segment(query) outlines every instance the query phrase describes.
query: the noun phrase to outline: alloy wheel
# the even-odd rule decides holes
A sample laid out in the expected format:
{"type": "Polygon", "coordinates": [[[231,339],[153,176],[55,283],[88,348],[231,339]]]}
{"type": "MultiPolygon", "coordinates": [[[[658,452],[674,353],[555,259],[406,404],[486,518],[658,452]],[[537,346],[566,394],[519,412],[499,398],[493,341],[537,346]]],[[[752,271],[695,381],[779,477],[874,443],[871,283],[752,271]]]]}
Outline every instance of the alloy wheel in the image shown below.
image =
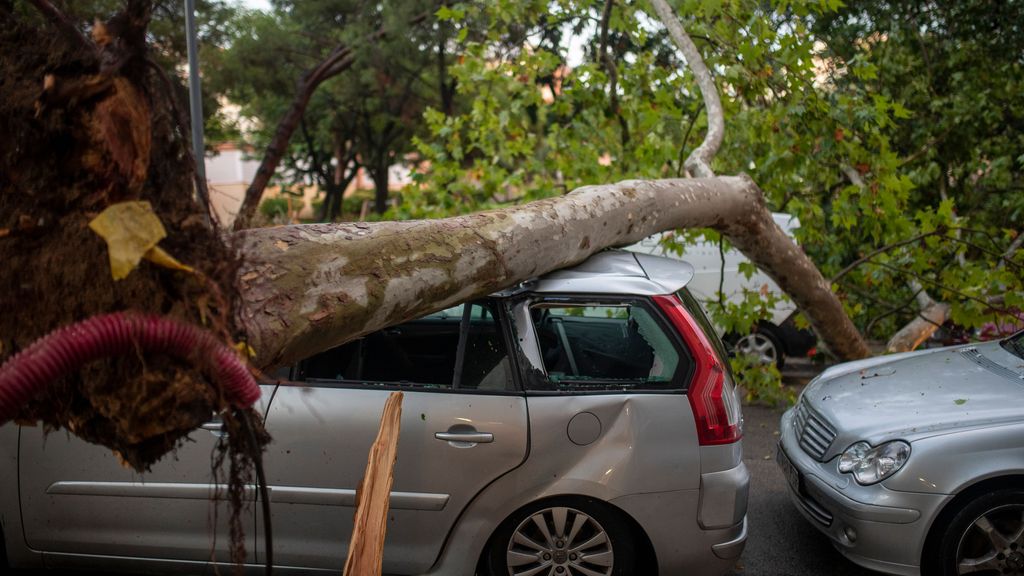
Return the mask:
{"type": "Polygon", "coordinates": [[[510,539],[506,554],[508,572],[510,576],[611,576],[614,568],[614,554],[611,540],[604,527],[592,517],[576,509],[567,507],[551,507],[539,510],[526,518],[517,526],[510,539]]]}
{"type": "Polygon", "coordinates": [[[779,352],[776,344],[769,336],[756,332],[747,335],[741,338],[736,342],[735,348],[736,354],[751,355],[757,359],[760,364],[777,364],[779,352]]]}
{"type": "Polygon", "coordinates": [[[957,574],[962,575],[970,574],[980,576],[988,574],[1024,575],[1024,504],[1008,504],[993,508],[982,514],[969,525],[962,535],[957,550],[957,574]]]}

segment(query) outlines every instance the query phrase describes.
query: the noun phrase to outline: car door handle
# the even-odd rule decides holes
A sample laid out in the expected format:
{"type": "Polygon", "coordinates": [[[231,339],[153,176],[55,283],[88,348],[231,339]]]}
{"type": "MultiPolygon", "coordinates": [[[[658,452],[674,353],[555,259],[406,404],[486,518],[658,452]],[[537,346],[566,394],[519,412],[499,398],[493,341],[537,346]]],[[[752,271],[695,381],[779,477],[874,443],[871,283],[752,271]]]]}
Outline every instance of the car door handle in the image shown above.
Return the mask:
{"type": "Polygon", "coordinates": [[[210,432],[215,436],[220,437],[225,437],[229,434],[223,430],[224,425],[223,422],[218,420],[207,422],[202,424],[201,428],[210,432]]]}
{"type": "Polygon", "coordinates": [[[451,442],[468,443],[489,443],[493,442],[494,438],[492,433],[480,432],[438,432],[433,436],[439,440],[451,442]]]}

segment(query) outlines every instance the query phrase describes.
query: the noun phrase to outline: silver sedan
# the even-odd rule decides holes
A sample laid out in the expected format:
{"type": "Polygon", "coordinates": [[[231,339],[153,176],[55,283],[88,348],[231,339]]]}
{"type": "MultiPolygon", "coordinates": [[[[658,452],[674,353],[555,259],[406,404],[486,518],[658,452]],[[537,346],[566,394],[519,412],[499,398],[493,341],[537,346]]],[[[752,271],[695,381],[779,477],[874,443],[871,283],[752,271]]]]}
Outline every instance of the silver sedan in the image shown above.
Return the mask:
{"type": "Polygon", "coordinates": [[[1024,335],[1024,331],[1002,341],[894,355],[838,365],[826,371],[808,385],[796,406],[782,416],[778,463],[789,482],[791,497],[802,514],[833,541],[838,550],[857,564],[887,573],[909,575],[1024,574],[1024,335]]]}

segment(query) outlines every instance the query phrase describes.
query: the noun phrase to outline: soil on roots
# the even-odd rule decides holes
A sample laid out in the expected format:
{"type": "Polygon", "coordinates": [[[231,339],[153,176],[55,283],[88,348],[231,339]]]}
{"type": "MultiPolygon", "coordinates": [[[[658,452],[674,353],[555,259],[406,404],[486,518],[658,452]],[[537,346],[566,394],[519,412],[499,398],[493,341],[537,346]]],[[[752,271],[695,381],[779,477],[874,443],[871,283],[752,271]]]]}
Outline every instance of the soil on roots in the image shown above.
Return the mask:
{"type": "MultiPolygon", "coordinates": [[[[172,317],[206,327],[226,341],[241,339],[233,325],[237,256],[208,224],[193,197],[192,170],[188,150],[164,81],[148,63],[144,51],[127,47],[123,64],[112,73],[102,68],[104,60],[78,48],[30,9],[7,11],[0,2],[0,215],[0,362],[56,328],[102,313],[129,310],[172,317]],[[145,260],[124,280],[112,280],[106,243],[89,228],[87,223],[110,204],[128,200],[148,200],[166,229],[167,237],[159,243],[169,254],[200,272],[196,275],[161,268],[145,260]]],[[[166,357],[143,357],[139,354],[94,362],[51,386],[24,408],[18,420],[67,429],[86,440],[110,447],[135,469],[144,470],[180,443],[186,434],[227,406],[218,384],[210,381],[197,367],[166,357]]]]}

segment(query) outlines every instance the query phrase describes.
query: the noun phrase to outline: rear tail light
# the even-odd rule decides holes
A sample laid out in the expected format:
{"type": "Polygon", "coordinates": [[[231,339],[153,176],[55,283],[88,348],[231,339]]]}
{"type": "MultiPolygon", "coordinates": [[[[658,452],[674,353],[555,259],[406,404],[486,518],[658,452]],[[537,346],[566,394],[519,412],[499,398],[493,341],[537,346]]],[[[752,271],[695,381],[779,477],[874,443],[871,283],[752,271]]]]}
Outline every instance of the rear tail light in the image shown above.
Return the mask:
{"type": "Polygon", "coordinates": [[[742,422],[739,401],[735,387],[723,364],[724,360],[717,355],[713,346],[698,323],[675,295],[653,296],[655,302],[671,322],[692,352],[696,363],[696,371],[687,393],[696,422],[699,445],[716,445],[734,443],[742,438],[742,422]]]}

